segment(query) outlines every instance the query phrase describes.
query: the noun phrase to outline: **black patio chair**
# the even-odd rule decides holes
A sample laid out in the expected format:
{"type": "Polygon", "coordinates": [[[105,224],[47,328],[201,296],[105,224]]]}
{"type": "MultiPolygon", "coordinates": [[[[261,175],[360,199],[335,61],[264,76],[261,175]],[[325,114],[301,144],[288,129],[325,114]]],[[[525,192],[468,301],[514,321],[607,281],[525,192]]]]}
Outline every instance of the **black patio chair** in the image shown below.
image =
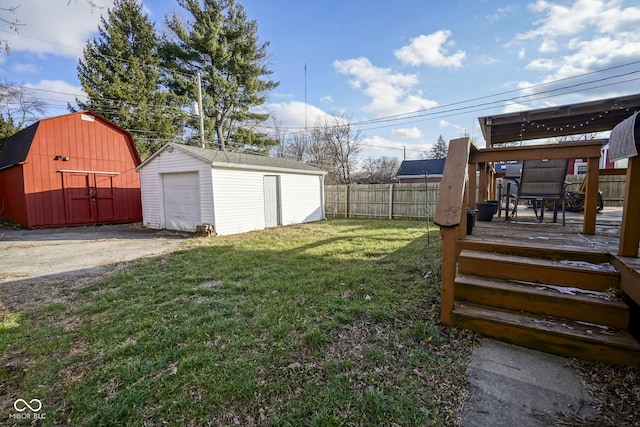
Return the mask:
{"type": "Polygon", "coordinates": [[[534,210],[535,215],[538,221],[542,222],[544,218],[545,203],[553,202],[553,222],[556,223],[557,219],[558,210],[562,208],[562,224],[565,225],[565,208],[566,188],[569,183],[566,182],[566,175],[568,164],[568,159],[544,159],[540,160],[524,160],[522,168],[522,173],[520,178],[517,182],[517,191],[515,194],[515,205],[513,211],[510,216],[514,217],[517,224],[517,212],[520,201],[525,200],[530,202],[534,210]]]}

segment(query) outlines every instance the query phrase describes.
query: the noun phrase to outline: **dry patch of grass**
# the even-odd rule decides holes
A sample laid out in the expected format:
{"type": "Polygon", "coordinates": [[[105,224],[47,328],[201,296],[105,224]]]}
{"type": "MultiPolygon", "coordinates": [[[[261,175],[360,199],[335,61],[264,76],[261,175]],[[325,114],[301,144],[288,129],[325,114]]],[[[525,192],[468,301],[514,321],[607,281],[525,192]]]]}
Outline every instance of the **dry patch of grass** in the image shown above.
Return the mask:
{"type": "Polygon", "coordinates": [[[580,426],[602,425],[617,426],[636,426],[640,424],[640,366],[617,366],[596,362],[583,361],[572,358],[571,365],[578,374],[587,390],[594,400],[594,406],[599,412],[602,419],[598,424],[593,424],[591,420],[580,420],[583,424],[576,422],[571,425],[580,426]]]}

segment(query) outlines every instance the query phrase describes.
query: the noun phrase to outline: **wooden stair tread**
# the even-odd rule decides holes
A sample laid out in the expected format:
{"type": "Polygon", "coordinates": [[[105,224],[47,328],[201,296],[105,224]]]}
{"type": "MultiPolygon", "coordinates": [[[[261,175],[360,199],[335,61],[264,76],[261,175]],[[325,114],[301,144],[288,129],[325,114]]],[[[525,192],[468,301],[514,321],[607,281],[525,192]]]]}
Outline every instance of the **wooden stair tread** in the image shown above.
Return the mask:
{"type": "Polygon", "coordinates": [[[540,315],[556,316],[623,329],[628,329],[630,313],[628,305],[623,300],[606,298],[603,292],[585,290],[572,287],[554,286],[544,284],[484,277],[465,274],[459,274],[455,279],[454,300],[518,311],[524,311],[540,315]]]}
{"type": "Polygon", "coordinates": [[[471,274],[508,280],[524,281],[534,283],[543,283],[548,285],[577,287],[589,290],[600,291],[619,287],[619,272],[609,263],[593,263],[584,261],[558,260],[486,252],[464,249],[460,253],[458,259],[458,274],[471,274]]]}
{"type": "Polygon", "coordinates": [[[640,344],[627,331],[559,318],[548,316],[538,316],[526,313],[496,308],[491,308],[464,302],[456,302],[453,311],[454,315],[471,319],[480,319],[490,321],[496,324],[506,324],[550,334],[557,335],[592,343],[604,344],[610,347],[638,352],[640,358],[640,344]]]}
{"type": "Polygon", "coordinates": [[[475,258],[484,261],[492,261],[507,264],[519,264],[534,265],[547,268],[570,270],[617,276],[619,272],[609,263],[593,263],[584,261],[562,260],[555,260],[515,255],[492,253],[465,249],[460,254],[460,258],[475,258]]]}
{"type": "Polygon", "coordinates": [[[478,238],[471,236],[467,236],[466,240],[460,241],[460,246],[464,249],[504,254],[516,254],[524,256],[530,256],[542,258],[579,260],[588,261],[596,263],[604,263],[609,261],[610,255],[605,251],[599,248],[592,246],[587,241],[585,245],[578,246],[576,245],[568,245],[546,244],[542,242],[534,240],[528,240],[519,242],[495,236],[489,242],[485,236],[478,238]]]}
{"type": "Polygon", "coordinates": [[[539,283],[519,281],[504,280],[467,274],[460,274],[456,276],[455,282],[471,285],[484,288],[495,289],[503,291],[512,291],[524,294],[550,297],[597,305],[603,305],[628,310],[628,305],[619,299],[615,299],[607,298],[604,292],[598,291],[592,291],[579,288],[550,285],[539,283]]]}

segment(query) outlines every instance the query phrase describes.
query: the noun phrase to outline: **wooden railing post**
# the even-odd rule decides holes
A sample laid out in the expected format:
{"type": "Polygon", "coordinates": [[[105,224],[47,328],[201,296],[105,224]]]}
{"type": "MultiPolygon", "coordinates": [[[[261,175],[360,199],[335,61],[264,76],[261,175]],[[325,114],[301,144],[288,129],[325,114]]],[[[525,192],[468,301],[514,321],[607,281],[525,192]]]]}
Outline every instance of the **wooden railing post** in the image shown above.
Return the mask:
{"type": "Polygon", "coordinates": [[[640,223],[637,218],[640,218],[640,157],[631,157],[628,161],[626,181],[626,193],[624,199],[623,214],[621,228],[618,254],[621,256],[638,257],[638,246],[640,242],[640,223]]]}
{"type": "Polygon", "coordinates": [[[458,238],[458,227],[446,227],[441,228],[442,250],[441,285],[441,323],[448,326],[452,326],[452,314],[454,302],[454,286],[457,261],[456,246],[456,242],[458,238]]]}
{"type": "Polygon", "coordinates": [[[469,178],[468,172],[469,168],[469,155],[471,148],[471,141],[468,137],[450,141],[442,179],[440,187],[440,192],[435,214],[434,221],[440,228],[442,243],[441,294],[441,322],[445,325],[452,325],[452,315],[454,299],[454,283],[457,263],[456,242],[465,235],[461,233],[460,225],[464,226],[466,221],[466,196],[469,178]]]}
{"type": "Polygon", "coordinates": [[[477,197],[477,164],[475,163],[470,163],[468,169],[468,203],[469,207],[474,208],[476,207],[477,197]]]}
{"type": "Polygon", "coordinates": [[[583,222],[583,234],[595,235],[598,191],[599,175],[599,158],[591,158],[588,158],[587,169],[587,175],[585,179],[586,185],[586,195],[584,207],[583,222]]]}

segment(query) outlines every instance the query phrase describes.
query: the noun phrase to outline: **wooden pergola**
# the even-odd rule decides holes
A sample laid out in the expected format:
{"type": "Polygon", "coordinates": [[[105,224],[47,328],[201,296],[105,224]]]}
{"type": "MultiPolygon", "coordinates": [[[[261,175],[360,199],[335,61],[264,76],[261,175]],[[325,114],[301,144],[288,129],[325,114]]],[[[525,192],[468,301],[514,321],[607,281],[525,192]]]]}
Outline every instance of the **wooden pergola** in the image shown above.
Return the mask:
{"type": "MultiPolygon", "coordinates": [[[[563,136],[594,133],[611,130],[618,124],[640,110],[640,94],[630,95],[574,104],[490,116],[478,117],[487,147],[478,155],[474,155],[474,163],[479,167],[480,173],[479,187],[482,195],[492,199],[495,195],[495,175],[491,166],[493,160],[507,158],[510,151],[519,153],[517,157],[509,160],[520,160],[532,158],[548,158],[555,157],[587,159],[586,191],[584,229],[585,234],[595,234],[595,224],[597,188],[600,173],[626,174],[627,192],[624,203],[619,255],[624,256],[637,257],[640,240],[640,224],[637,220],[640,216],[640,157],[629,158],[627,169],[602,172],[599,168],[600,149],[598,141],[587,141],[571,149],[572,144],[524,144],[517,147],[503,145],[510,143],[539,140],[563,136]],[[557,157],[552,154],[554,150],[558,152],[557,157]]],[[[636,135],[636,145],[640,140],[640,130],[636,135]]],[[[471,203],[475,203],[475,195],[471,196],[471,203]]],[[[474,173],[469,178],[474,180],[474,173]]]]}
{"type": "Polygon", "coordinates": [[[640,109],[640,94],[630,95],[574,104],[495,115],[478,118],[482,132],[488,148],[507,143],[537,140],[572,135],[608,131],[640,109]]]}

